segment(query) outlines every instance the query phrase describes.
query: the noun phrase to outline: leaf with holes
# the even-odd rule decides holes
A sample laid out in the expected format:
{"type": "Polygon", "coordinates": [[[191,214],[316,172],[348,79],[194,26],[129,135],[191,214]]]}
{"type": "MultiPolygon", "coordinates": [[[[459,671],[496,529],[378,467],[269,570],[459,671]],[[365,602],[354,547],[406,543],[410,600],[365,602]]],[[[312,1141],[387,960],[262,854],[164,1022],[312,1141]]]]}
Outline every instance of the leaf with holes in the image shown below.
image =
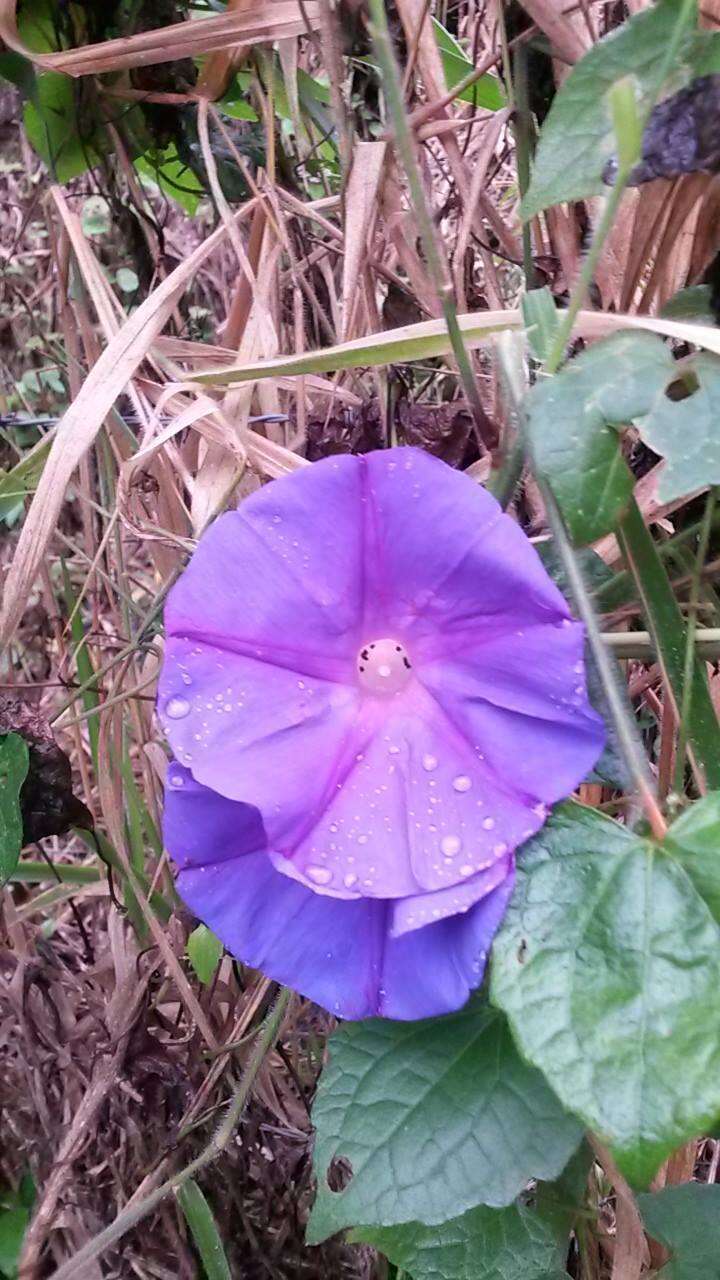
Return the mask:
{"type": "Polygon", "coordinates": [[[649,1234],[668,1249],[671,1256],[669,1262],[658,1272],[658,1280],[711,1280],[720,1274],[720,1185],[690,1184],[668,1187],[654,1194],[647,1194],[638,1196],[638,1206],[649,1234]]]}
{"type": "Polygon", "coordinates": [[[559,1180],[553,1183],[539,1183],[531,1194],[523,1193],[513,1205],[503,1209],[493,1209],[481,1206],[447,1222],[430,1227],[414,1222],[388,1228],[359,1227],[350,1234],[350,1241],[368,1243],[381,1250],[398,1269],[407,1270],[417,1280],[568,1280],[564,1265],[568,1251],[568,1236],[581,1205],[592,1158],[588,1147],[584,1143],[571,1161],[559,1180]]]}
{"type": "Polygon", "coordinates": [[[348,1225],[386,1226],[413,1220],[428,1224],[444,1221],[480,1203],[500,1208],[511,1203],[531,1178],[552,1179],[560,1173],[581,1139],[581,1127],[565,1113],[537,1071],[523,1063],[516,1051],[505,1018],[476,999],[459,1014],[413,1023],[372,1020],[344,1026],[330,1040],[330,1062],[323,1075],[312,1115],[317,1132],[314,1163],[319,1182],[307,1239],[315,1244],[348,1225]],[[330,1191],[328,1176],[341,1161],[352,1174],[344,1190],[330,1191]]]}
{"type": "MultiPolygon", "coordinates": [[[[637,88],[641,107],[654,89],[659,67],[679,18],[677,0],[661,0],[658,4],[637,14],[592,47],[572,70],[557,94],[541,131],[534,162],[531,183],[522,205],[522,216],[528,220],[547,207],[568,200],[575,200],[607,190],[602,181],[602,173],[615,148],[615,139],[607,99],[608,90],[619,79],[631,75],[637,88]]],[[[696,20],[692,11],[686,20],[687,28],[672,69],[673,79],[668,88],[671,93],[693,77],[693,58],[699,57],[702,48],[692,30],[696,20]]]]}
{"type": "Polygon", "coordinates": [[[539,835],[523,848],[515,893],[493,948],[491,997],[507,1013],[522,1053],[543,1072],[560,1099],[609,1145],[622,1172],[635,1185],[646,1186],[663,1160],[681,1143],[705,1130],[720,1114],[720,928],[685,872],[665,850],[592,811],[570,804],[556,811],[539,835]]]}
{"type": "Polygon", "coordinates": [[[720,412],[720,358],[703,352],[676,366],[674,372],[685,381],[690,393],[684,399],[674,400],[664,394],[658,394],[648,415],[637,423],[642,438],[648,446],[667,460],[658,485],[658,496],[661,502],[668,502],[702,488],[720,483],[720,434],[717,429],[720,412]]]}
{"type": "Polygon", "coordinates": [[[594,345],[570,361],[557,376],[537,383],[527,397],[528,429],[535,466],[551,486],[574,542],[584,545],[611,531],[626,507],[633,491],[633,477],[620,451],[616,427],[627,425],[647,414],[676,369],[671,352],[655,334],[622,332],[594,345]]]}
{"type": "Polygon", "coordinates": [[[385,1254],[390,1261],[417,1280],[568,1280],[563,1265],[568,1250],[569,1215],[560,1209],[543,1212],[535,1205],[520,1203],[501,1210],[481,1206],[447,1222],[431,1227],[415,1222],[389,1228],[362,1228],[351,1233],[352,1241],[370,1244],[385,1254]]]}
{"type": "Polygon", "coordinates": [[[0,884],[4,883],[17,866],[23,842],[23,825],[19,797],[28,772],[29,754],[27,744],[19,734],[10,733],[0,736],[0,884]]]}

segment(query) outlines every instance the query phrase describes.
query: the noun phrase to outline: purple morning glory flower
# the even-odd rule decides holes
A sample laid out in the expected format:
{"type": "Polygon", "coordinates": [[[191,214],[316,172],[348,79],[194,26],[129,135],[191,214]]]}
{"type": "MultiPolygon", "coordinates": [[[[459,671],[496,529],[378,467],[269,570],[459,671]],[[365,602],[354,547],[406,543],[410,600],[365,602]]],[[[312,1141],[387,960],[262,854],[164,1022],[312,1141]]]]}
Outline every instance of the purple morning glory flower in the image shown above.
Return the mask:
{"type": "Polygon", "coordinates": [[[264,487],[210,527],[168,600],[159,708],[176,760],[169,766],[165,823],[166,845],[179,867],[179,893],[237,957],[345,1017],[421,1018],[459,1008],[482,978],[486,955],[513,888],[514,850],[544,823],[548,805],[569,794],[593,765],[603,745],[602,723],[586,701],[582,631],[521,530],[476,482],[418,450],[403,448],[322,461],[264,487]]]}

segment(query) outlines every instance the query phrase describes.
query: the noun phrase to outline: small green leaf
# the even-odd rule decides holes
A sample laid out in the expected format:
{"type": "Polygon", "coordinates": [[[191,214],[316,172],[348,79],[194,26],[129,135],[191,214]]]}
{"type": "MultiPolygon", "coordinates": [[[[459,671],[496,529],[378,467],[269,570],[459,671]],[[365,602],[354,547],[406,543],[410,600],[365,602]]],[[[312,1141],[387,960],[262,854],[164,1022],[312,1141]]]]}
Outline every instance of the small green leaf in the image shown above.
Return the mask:
{"type": "MultiPolygon", "coordinates": [[[[638,13],[591,48],[572,70],[554,99],[541,131],[533,168],[531,184],[522,205],[522,215],[527,221],[548,206],[608,191],[602,181],[603,167],[615,150],[615,139],[607,92],[616,81],[631,75],[637,86],[640,107],[645,105],[651,92],[655,90],[658,68],[678,20],[677,0],[661,0],[654,7],[638,13]]],[[[674,92],[692,78],[691,57],[697,47],[692,31],[697,19],[692,13],[673,71],[673,80],[667,92],[674,92]]]]}
{"type": "Polygon", "coordinates": [[[661,848],[591,810],[570,804],[557,810],[537,837],[523,847],[514,895],[493,949],[491,997],[507,1013],[522,1053],[543,1072],[560,1099],[609,1145],[622,1172],[635,1185],[646,1186],[663,1160],[681,1143],[705,1131],[720,1113],[720,929],[684,870],[661,848]]]}
{"type": "Polygon", "coordinates": [[[223,945],[213,932],[204,925],[200,923],[189,936],[187,944],[187,954],[195,974],[203,985],[209,985],[212,981],[223,953],[223,945]]]}
{"type": "Polygon", "coordinates": [[[135,293],[139,287],[139,282],[137,274],[131,269],[126,267],[120,267],[116,272],[116,282],[121,291],[125,293],[135,293]]]}
{"type": "MultiPolygon", "coordinates": [[[[636,503],[633,499],[617,531],[626,562],[633,572],[645,615],[665,677],[671,689],[677,707],[683,706],[687,628],[651,534],[636,503]]],[[[695,656],[691,670],[692,691],[686,724],[688,741],[694,762],[710,788],[720,788],[720,726],[710,695],[704,662],[695,656]]]]}
{"type": "Polygon", "coordinates": [[[11,1280],[17,1276],[17,1268],[25,1234],[30,1216],[28,1209],[21,1207],[0,1210],[0,1275],[11,1280]]]}
{"type": "Polygon", "coordinates": [[[716,919],[720,924],[720,792],[712,792],[690,806],[670,827],[665,842],[673,856],[679,861],[716,919]]]}
{"type": "Polygon", "coordinates": [[[210,1205],[195,1181],[190,1179],[175,1193],[192,1235],[203,1265],[206,1280],[232,1280],[232,1275],[219,1232],[210,1205]]]}
{"type": "Polygon", "coordinates": [[[308,1230],[308,1241],[315,1244],[348,1225],[388,1226],[413,1220],[429,1224],[441,1222],[481,1203],[496,1207],[508,1206],[532,1177],[551,1179],[560,1173],[581,1139],[581,1128],[563,1110],[538,1073],[519,1058],[504,1018],[476,999],[458,1014],[414,1023],[371,1020],[343,1026],[330,1040],[330,1063],[323,1074],[312,1116],[317,1131],[314,1161],[319,1187],[308,1230]],[[348,1162],[353,1174],[344,1190],[330,1190],[333,1162],[348,1162]]]}
{"type": "Polygon", "coordinates": [[[204,188],[192,170],[179,158],[174,142],[163,150],[149,151],[135,159],[135,166],[139,173],[153,182],[166,194],[176,201],[190,217],[194,216],[205,193],[204,188]]]}
{"type": "Polygon", "coordinates": [[[663,502],[669,502],[706,486],[720,484],[720,434],[717,429],[720,412],[720,359],[706,352],[675,365],[672,371],[678,380],[682,377],[688,381],[692,393],[677,401],[660,391],[648,415],[637,424],[643,440],[657,453],[667,460],[658,485],[658,497],[663,502]]]}
{"type": "MultiPolygon", "coordinates": [[[[442,62],[448,89],[452,89],[474,69],[474,63],[469,60],[461,45],[442,25],[437,19],[431,18],[432,25],[442,62]]],[[[497,76],[485,74],[458,95],[458,100],[470,103],[480,108],[492,111],[499,110],[508,104],[497,76]]]]}
{"type": "Polygon", "coordinates": [[[660,312],[661,317],[670,319],[701,322],[707,324],[715,324],[716,320],[711,307],[711,299],[712,291],[710,285],[700,284],[681,289],[677,292],[665,303],[660,312]]]}
{"type": "Polygon", "coordinates": [[[16,868],[23,843],[23,828],[19,796],[28,771],[29,757],[27,744],[19,734],[11,733],[0,737],[0,884],[4,883],[16,868]]]}
{"type": "Polygon", "coordinates": [[[646,1194],[638,1196],[638,1206],[649,1234],[671,1252],[671,1259],[657,1274],[658,1280],[712,1280],[720,1274],[720,1185],[691,1183],[685,1185],[668,1187],[654,1194],[646,1194]]]}
{"type": "Polygon", "coordinates": [[[64,74],[53,72],[41,72],[36,79],[36,93],[31,101],[26,102],[24,110],[24,124],[29,141],[57,181],[64,183],[88,170],[99,163],[101,132],[96,122],[88,131],[87,113],[79,109],[77,96],[79,91],[76,82],[64,74]]]}
{"type": "Polygon", "coordinates": [[[101,236],[107,234],[111,227],[111,212],[109,203],[103,196],[89,196],[83,203],[81,214],[81,223],[83,232],[88,236],[101,236]]]}
{"type": "Polygon", "coordinates": [[[527,334],[527,339],[533,354],[537,360],[544,362],[552,348],[558,325],[558,316],[553,296],[547,287],[529,290],[523,297],[521,303],[522,312],[527,334]]]}
{"type": "Polygon", "coordinates": [[[622,332],[597,343],[570,361],[558,375],[538,383],[527,396],[528,427],[535,465],[553,490],[574,543],[587,544],[611,531],[630,501],[634,480],[621,454],[616,427],[630,425],[636,418],[649,412],[659,391],[668,382],[675,367],[671,352],[657,335],[622,332]]]}

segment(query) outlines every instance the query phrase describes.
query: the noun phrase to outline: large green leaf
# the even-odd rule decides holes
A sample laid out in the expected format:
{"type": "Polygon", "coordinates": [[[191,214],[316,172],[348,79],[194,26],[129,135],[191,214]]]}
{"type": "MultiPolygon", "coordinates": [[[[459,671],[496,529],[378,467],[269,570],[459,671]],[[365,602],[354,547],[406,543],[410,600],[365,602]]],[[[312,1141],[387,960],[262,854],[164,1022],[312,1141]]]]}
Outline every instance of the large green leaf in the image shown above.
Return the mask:
{"type": "Polygon", "coordinates": [[[416,1280],[567,1280],[564,1263],[568,1248],[569,1216],[561,1207],[542,1211],[536,1205],[519,1203],[503,1210],[479,1207],[445,1223],[432,1227],[410,1223],[391,1228],[361,1229],[352,1233],[351,1240],[371,1244],[385,1254],[397,1267],[407,1271],[416,1280]]]}
{"type": "Polygon", "coordinates": [[[566,1280],[565,1263],[568,1251],[568,1236],[582,1202],[592,1156],[584,1142],[559,1179],[553,1183],[539,1183],[532,1194],[523,1193],[513,1205],[503,1209],[493,1209],[481,1206],[445,1223],[430,1227],[414,1222],[387,1228],[360,1227],[350,1234],[349,1240],[370,1243],[382,1251],[398,1268],[411,1272],[415,1280],[566,1280]]]}
{"type": "Polygon", "coordinates": [[[527,397],[528,428],[535,467],[550,484],[574,542],[588,544],[611,530],[629,502],[634,480],[621,454],[615,426],[630,424],[635,418],[649,412],[659,392],[669,380],[674,369],[672,354],[655,334],[621,332],[594,345],[569,362],[557,376],[538,382],[527,397]]]}
{"type": "MultiPolygon", "coordinates": [[[[655,7],[641,12],[593,46],[573,69],[557,94],[541,131],[534,162],[531,183],[522,205],[523,218],[529,219],[548,206],[606,191],[601,176],[605,162],[612,155],[615,144],[612,122],[607,102],[607,92],[618,79],[632,75],[641,105],[655,89],[658,69],[678,19],[678,0],[662,0],[655,7]]],[[[692,59],[698,47],[698,38],[691,33],[696,20],[693,14],[673,68],[673,78],[666,91],[673,92],[692,77],[692,59]]]]}
{"type": "Polygon", "coordinates": [[[556,811],[539,835],[525,846],[519,863],[517,888],[493,949],[491,997],[507,1013],[522,1054],[543,1071],[559,1098],[610,1146],[622,1171],[634,1184],[647,1185],[660,1163],[682,1142],[706,1130],[720,1113],[720,928],[684,870],[656,844],[643,840],[592,810],[569,804],[556,811]]]}
{"type": "Polygon", "coordinates": [[[667,461],[657,488],[660,501],[670,501],[710,484],[720,484],[720,359],[708,353],[702,353],[676,367],[675,372],[691,380],[694,387],[693,393],[678,401],[662,393],[658,394],[649,415],[637,424],[643,440],[667,461]]]}
{"type": "Polygon", "coordinates": [[[10,733],[0,736],[0,884],[4,883],[17,866],[23,842],[23,828],[19,798],[28,770],[29,755],[26,741],[18,734],[10,733]]]}
{"type": "Polygon", "coordinates": [[[716,920],[720,923],[720,792],[712,792],[689,807],[671,826],[665,842],[670,852],[681,864],[710,909],[716,920]]]}
{"type": "Polygon", "coordinates": [[[412,1024],[373,1020],[343,1026],[330,1040],[330,1062],[323,1075],[312,1116],[317,1132],[315,1155],[318,1192],[309,1227],[308,1240],[316,1243],[348,1225],[386,1226],[413,1220],[428,1224],[444,1221],[480,1203],[501,1208],[511,1203],[532,1177],[551,1179],[558,1176],[581,1139],[581,1127],[564,1112],[540,1074],[519,1058],[504,1018],[476,999],[462,1013],[412,1024]],[[332,1191],[326,1177],[334,1161],[348,1161],[353,1175],[344,1190],[332,1191]]]}
{"type": "Polygon", "coordinates": [[[690,1184],[668,1187],[654,1194],[645,1194],[638,1197],[639,1208],[649,1234],[671,1252],[670,1261],[658,1272],[658,1280],[716,1280],[720,1275],[720,1185],[690,1184]]]}

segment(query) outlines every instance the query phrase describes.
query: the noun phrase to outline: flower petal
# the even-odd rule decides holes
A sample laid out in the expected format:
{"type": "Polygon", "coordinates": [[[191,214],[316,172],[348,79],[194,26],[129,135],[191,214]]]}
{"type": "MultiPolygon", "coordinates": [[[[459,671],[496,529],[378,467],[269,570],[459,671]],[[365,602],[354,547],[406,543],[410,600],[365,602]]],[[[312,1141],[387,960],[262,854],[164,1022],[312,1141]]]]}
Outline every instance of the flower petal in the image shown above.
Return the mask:
{"type": "Polygon", "coordinates": [[[357,458],[331,458],[261,488],[243,502],[238,510],[221,516],[202,537],[188,566],[169,594],[165,615],[166,635],[207,641],[251,656],[265,656],[298,672],[334,678],[347,676],[349,659],[353,665],[359,645],[363,602],[363,561],[362,478],[357,458]]]}
{"type": "Polygon", "coordinates": [[[567,603],[552,582],[524,533],[486,490],[466,476],[420,450],[406,448],[372,453],[363,459],[368,471],[367,487],[374,516],[373,588],[388,601],[387,610],[413,657],[413,646],[422,643],[438,654],[445,652],[452,632],[480,633],[533,620],[558,619],[568,615],[567,603]]]}
{"type": "Polygon", "coordinates": [[[266,848],[266,836],[258,810],[230,800],[199,784],[188,769],[173,760],[168,768],[163,819],[164,843],[180,869],[223,863],[266,848]]]}
{"type": "Polygon", "coordinates": [[[532,626],[498,640],[480,642],[477,649],[420,666],[418,677],[493,774],[519,794],[548,804],[568,795],[586,776],[602,751],[605,735],[603,722],[588,703],[584,675],[582,626],[568,619],[559,625],[532,626]]]}
{"type": "MultiPolygon", "coordinates": [[[[417,898],[431,891],[456,889],[465,910],[476,897],[464,885],[478,874],[490,869],[543,823],[546,811],[533,808],[537,801],[500,784],[435,701],[415,680],[401,696],[375,703],[376,721],[366,716],[367,731],[355,740],[363,746],[338,772],[293,845],[277,838],[274,816],[265,817],[275,867],[317,891],[334,897],[417,898]]],[[[245,792],[246,798],[258,804],[254,792],[245,792]]],[[[409,915],[421,907],[408,907],[409,915]]]]}
{"type": "Polygon", "coordinates": [[[183,865],[177,880],[180,895],[238,959],[291,986],[339,1016],[357,1018],[378,1015],[401,1019],[428,1017],[458,1009],[481,980],[487,952],[512,890],[512,872],[501,885],[468,911],[397,938],[390,936],[391,904],[380,900],[345,901],[321,896],[277,872],[265,853],[251,850],[256,832],[246,806],[216,796],[183,770],[183,786],[168,788],[165,832],[169,851],[183,865]],[[208,830],[207,861],[203,863],[196,832],[208,830]]]}
{"type": "Polygon", "coordinates": [[[360,694],[327,681],[307,676],[253,658],[180,638],[168,642],[159,689],[159,710],[170,744],[181,763],[189,766],[197,780],[232,799],[246,801],[262,811],[270,839],[283,843],[296,840],[307,824],[307,814],[321,804],[335,766],[355,733],[360,694]]]}

